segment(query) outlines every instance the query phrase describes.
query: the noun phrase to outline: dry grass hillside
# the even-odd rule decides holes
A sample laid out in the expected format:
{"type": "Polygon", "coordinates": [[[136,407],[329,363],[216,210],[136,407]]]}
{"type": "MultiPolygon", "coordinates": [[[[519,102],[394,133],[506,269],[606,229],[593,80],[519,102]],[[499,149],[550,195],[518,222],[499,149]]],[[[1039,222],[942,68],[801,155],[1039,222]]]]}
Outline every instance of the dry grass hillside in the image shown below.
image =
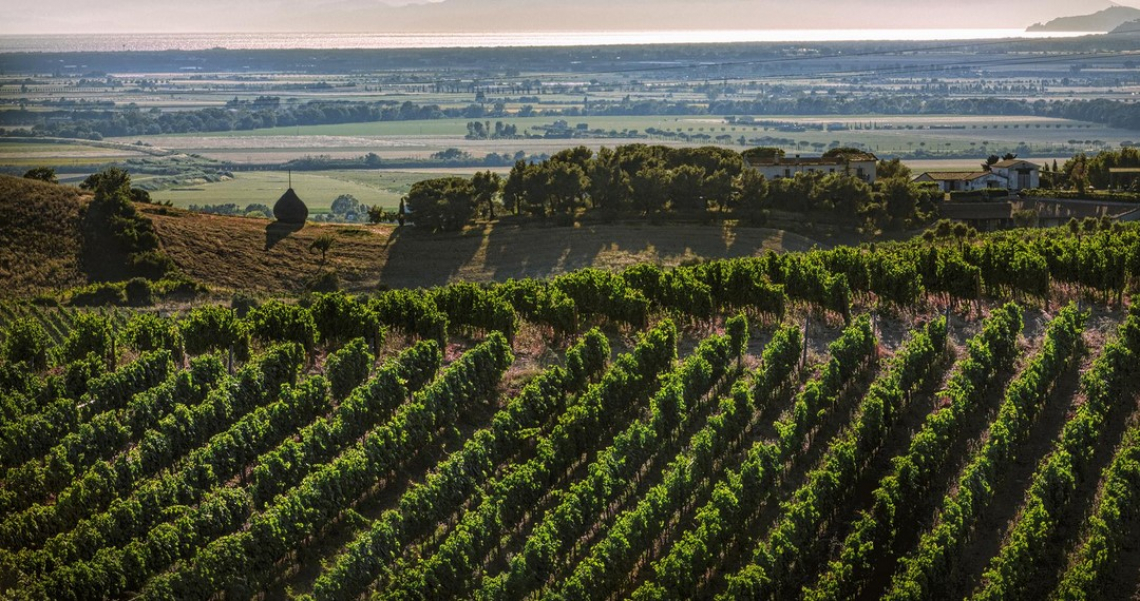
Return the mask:
{"type": "MultiPolygon", "coordinates": [[[[186,274],[214,288],[268,292],[296,291],[322,270],[336,269],[343,287],[361,291],[383,285],[391,288],[429,286],[460,280],[482,282],[524,277],[545,277],[584,267],[620,268],[640,262],[674,265],[696,259],[754,255],[769,250],[804,250],[814,244],[810,239],[778,230],[687,225],[585,225],[573,228],[492,224],[452,234],[432,234],[410,227],[310,224],[295,232],[261,219],[198,214],[156,205],[138,205],[139,211],[153,222],[164,250],[186,274]],[[309,249],[313,240],[330,233],[336,242],[325,258],[309,249]]],[[[0,295],[24,295],[86,284],[90,279],[83,264],[97,263],[100,257],[84,255],[79,211],[88,198],[74,188],[2,176],[0,189],[0,295]]]]}
{"type": "Polygon", "coordinates": [[[336,269],[345,288],[366,289],[381,285],[393,288],[431,286],[458,280],[483,282],[525,277],[546,277],[585,267],[620,268],[644,261],[673,266],[687,260],[754,255],[769,250],[803,250],[812,247],[813,241],[795,234],[762,228],[726,228],[684,225],[595,225],[572,228],[490,225],[452,234],[430,234],[411,227],[322,225],[309,224],[299,231],[275,233],[265,220],[195,214],[147,207],[142,210],[153,220],[166,252],[191,276],[214,286],[267,291],[294,290],[323,269],[336,269]],[[312,242],[326,232],[337,239],[323,266],[320,254],[309,251],[312,242]]]}
{"type": "Polygon", "coordinates": [[[0,295],[31,294],[84,284],[87,280],[82,264],[81,207],[87,199],[77,188],[50,184],[38,181],[0,175],[0,295]]]}

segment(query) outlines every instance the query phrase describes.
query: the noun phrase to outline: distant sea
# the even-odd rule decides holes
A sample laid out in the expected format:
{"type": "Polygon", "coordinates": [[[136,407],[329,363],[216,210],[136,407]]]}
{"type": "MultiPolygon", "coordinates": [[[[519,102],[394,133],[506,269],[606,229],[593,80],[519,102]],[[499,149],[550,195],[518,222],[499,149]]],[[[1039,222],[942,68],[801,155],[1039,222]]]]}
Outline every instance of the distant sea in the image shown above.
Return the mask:
{"type": "Polygon", "coordinates": [[[226,49],[240,50],[261,49],[376,49],[522,47],[735,43],[760,42],[813,42],[870,40],[887,41],[921,41],[1064,37],[1088,34],[1060,32],[1028,32],[1016,29],[911,29],[845,30],[822,30],[641,31],[625,32],[461,33],[426,34],[276,33],[152,34],[0,35],[0,52],[55,52],[144,51],[226,49]]]}

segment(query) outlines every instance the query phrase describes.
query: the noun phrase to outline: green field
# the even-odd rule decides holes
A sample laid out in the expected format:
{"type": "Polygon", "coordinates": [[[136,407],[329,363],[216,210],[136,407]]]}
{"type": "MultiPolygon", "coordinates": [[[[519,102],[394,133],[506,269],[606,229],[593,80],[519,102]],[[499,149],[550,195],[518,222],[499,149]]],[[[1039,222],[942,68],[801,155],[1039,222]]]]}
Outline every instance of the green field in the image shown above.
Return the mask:
{"type": "MultiPolygon", "coordinates": [[[[479,157],[490,152],[507,153],[549,154],[578,143],[593,147],[639,142],[691,145],[712,144],[741,148],[763,139],[764,145],[778,145],[790,152],[818,153],[829,147],[859,145],[883,155],[926,152],[934,157],[947,154],[984,156],[991,153],[1024,152],[1027,147],[1033,155],[1070,155],[1078,151],[1095,152],[1134,139],[1135,133],[1076,121],[1033,117],[897,116],[866,115],[836,117],[778,116],[758,118],[767,124],[731,124],[720,116],[580,117],[565,119],[572,128],[583,122],[590,129],[617,133],[616,137],[594,137],[567,139],[527,138],[491,140],[466,140],[468,119],[375,122],[145,137],[141,139],[157,147],[202,155],[232,162],[275,162],[308,155],[358,156],[371,151],[385,158],[423,157],[453,146],[479,157]],[[648,129],[690,136],[687,142],[676,136],[657,135],[644,137],[648,129]],[[798,126],[813,126],[828,125],[832,130],[787,131],[798,126]]],[[[506,118],[479,119],[517,126],[520,133],[543,134],[539,127],[553,124],[555,117],[506,118]]]]}
{"type": "Polygon", "coordinates": [[[28,167],[41,165],[68,166],[100,164],[143,156],[142,154],[116,148],[88,145],[78,141],[74,143],[45,143],[4,141],[0,138],[0,166],[28,167]]]}
{"type": "MultiPolygon", "coordinates": [[[[315,173],[292,173],[293,187],[312,213],[327,213],[335,197],[350,193],[367,206],[379,205],[393,210],[398,206],[400,197],[406,193],[414,182],[433,177],[440,177],[446,174],[379,171],[331,171],[315,173]]],[[[235,172],[234,178],[220,182],[176,187],[152,193],[152,199],[161,202],[170,201],[177,207],[186,208],[192,205],[215,205],[232,203],[244,208],[248,204],[258,203],[272,206],[288,186],[289,175],[284,171],[235,172]]]]}

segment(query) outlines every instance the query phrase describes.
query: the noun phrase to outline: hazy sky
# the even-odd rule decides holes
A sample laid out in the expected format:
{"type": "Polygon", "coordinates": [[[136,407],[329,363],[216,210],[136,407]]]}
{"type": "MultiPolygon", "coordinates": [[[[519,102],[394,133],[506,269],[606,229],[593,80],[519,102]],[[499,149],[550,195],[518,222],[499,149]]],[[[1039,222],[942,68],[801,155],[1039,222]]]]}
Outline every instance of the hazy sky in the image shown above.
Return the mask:
{"type": "MultiPolygon", "coordinates": [[[[1110,5],[1106,0],[780,0],[444,0],[38,0],[34,10],[9,10],[0,28],[1,34],[72,33],[112,33],[313,32],[412,32],[563,31],[681,29],[872,29],[969,28],[1019,29],[1054,17],[1092,13],[1110,5]]],[[[1121,4],[1140,6],[1140,0],[1127,0],[1121,4]]]]}

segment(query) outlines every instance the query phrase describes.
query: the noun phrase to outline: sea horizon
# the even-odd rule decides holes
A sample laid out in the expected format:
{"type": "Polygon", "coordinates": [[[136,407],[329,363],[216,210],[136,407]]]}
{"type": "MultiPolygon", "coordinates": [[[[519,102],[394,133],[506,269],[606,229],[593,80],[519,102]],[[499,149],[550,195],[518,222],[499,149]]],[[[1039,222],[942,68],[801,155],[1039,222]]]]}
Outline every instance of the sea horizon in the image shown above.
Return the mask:
{"type": "Polygon", "coordinates": [[[410,33],[295,33],[288,32],[244,33],[28,34],[0,34],[0,52],[50,53],[61,52],[186,51],[218,49],[234,50],[339,49],[423,49],[556,47],[675,44],[840,42],[849,41],[953,41],[1011,39],[1038,39],[1098,35],[1094,32],[1030,32],[1018,29],[821,29],[650,31],[568,32],[410,33]]]}

